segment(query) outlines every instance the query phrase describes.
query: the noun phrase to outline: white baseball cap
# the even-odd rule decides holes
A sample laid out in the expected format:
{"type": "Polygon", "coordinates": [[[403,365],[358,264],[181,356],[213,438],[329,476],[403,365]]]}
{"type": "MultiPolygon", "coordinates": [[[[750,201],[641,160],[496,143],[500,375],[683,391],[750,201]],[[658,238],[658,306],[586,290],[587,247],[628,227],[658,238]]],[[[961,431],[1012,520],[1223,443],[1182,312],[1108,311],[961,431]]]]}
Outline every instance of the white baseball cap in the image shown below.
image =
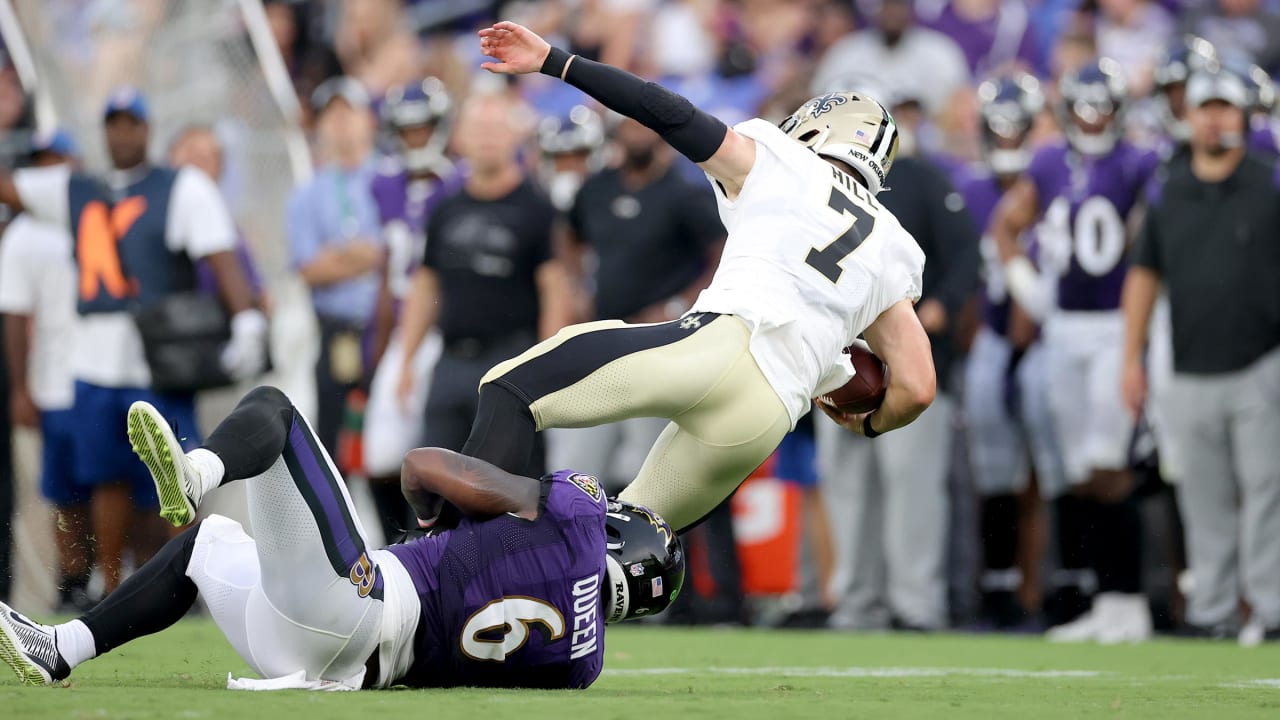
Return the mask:
{"type": "Polygon", "coordinates": [[[1225,70],[1216,71],[1197,71],[1192,73],[1186,82],[1185,101],[1188,107],[1199,107],[1212,100],[1220,100],[1242,109],[1247,108],[1250,104],[1248,91],[1243,80],[1235,74],[1225,70]]]}

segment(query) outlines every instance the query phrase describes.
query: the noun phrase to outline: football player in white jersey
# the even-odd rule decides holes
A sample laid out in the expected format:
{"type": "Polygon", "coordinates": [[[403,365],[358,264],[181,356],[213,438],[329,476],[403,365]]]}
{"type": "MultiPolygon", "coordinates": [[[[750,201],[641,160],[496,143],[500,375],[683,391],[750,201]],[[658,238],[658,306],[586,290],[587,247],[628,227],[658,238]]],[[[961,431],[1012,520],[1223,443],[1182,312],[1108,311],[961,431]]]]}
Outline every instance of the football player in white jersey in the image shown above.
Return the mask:
{"type": "Polygon", "coordinates": [[[583,427],[635,417],[663,417],[671,420],[622,498],[649,504],[679,530],[691,526],[724,499],[767,456],[807,410],[811,399],[844,385],[854,373],[842,349],[860,335],[893,369],[883,404],[871,413],[853,415],[826,410],[853,432],[875,436],[912,422],[933,400],[936,383],[929,342],[911,307],[920,294],[924,255],[913,239],[876,200],[898,149],[897,126],[881,104],[859,93],[829,93],[808,101],[778,127],[759,118],[729,128],[676,94],[618,69],[568,54],[516,23],[502,22],[479,31],[482,52],[495,60],[481,67],[503,75],[540,72],[559,77],[616,111],[649,127],[707,172],[728,234],[723,255],[712,283],[680,320],[633,326],[613,319],[571,326],[519,356],[494,367],[481,382],[479,410],[464,452],[510,469],[525,463],[536,431],[552,427],[583,427]]]}

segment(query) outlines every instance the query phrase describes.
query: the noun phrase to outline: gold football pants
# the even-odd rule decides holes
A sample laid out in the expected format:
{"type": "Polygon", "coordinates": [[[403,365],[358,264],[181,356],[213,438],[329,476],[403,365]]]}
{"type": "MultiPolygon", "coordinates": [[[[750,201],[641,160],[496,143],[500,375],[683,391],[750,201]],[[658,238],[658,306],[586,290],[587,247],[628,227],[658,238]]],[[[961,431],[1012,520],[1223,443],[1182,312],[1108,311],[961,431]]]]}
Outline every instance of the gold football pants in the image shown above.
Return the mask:
{"type": "Polygon", "coordinates": [[[537,429],[587,427],[638,417],[659,417],[672,420],[651,449],[636,479],[620,494],[623,500],[647,506],[664,517],[674,529],[687,528],[712,510],[768,457],[791,427],[788,412],[749,352],[750,332],[738,317],[696,312],[673,322],[634,326],[613,319],[570,326],[517,357],[493,367],[481,382],[500,384],[528,403],[537,429]]]}

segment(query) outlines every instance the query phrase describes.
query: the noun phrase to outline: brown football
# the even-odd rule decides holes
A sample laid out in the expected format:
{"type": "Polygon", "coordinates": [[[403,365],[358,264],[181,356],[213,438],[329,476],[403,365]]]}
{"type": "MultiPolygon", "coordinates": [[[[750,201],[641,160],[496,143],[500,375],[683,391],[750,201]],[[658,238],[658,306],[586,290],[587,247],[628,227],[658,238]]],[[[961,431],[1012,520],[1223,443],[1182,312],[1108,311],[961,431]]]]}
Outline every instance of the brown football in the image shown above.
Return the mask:
{"type": "Polygon", "coordinates": [[[821,402],[848,413],[863,413],[872,411],[879,407],[884,400],[887,384],[888,368],[882,360],[861,343],[856,343],[843,350],[849,357],[856,374],[848,383],[816,399],[821,402]]]}

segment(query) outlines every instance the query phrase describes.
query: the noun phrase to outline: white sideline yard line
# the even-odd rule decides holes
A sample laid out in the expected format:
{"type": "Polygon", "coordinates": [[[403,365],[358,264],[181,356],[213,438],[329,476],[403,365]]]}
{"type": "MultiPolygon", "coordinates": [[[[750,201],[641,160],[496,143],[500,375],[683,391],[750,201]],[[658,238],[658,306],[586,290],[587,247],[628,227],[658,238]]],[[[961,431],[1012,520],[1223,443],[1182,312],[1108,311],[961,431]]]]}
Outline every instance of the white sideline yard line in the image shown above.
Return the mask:
{"type": "MultiPolygon", "coordinates": [[[[624,677],[700,674],[749,676],[767,676],[781,678],[925,678],[960,677],[1015,679],[1092,679],[1115,677],[1117,673],[1086,670],[1054,670],[1032,671],[1007,668],[879,667],[809,667],[791,666],[769,667],[671,667],[604,669],[605,676],[624,677]]],[[[1271,690],[1280,688],[1280,678],[1272,679],[1247,679],[1231,682],[1219,683],[1217,687],[1231,689],[1271,690]]],[[[1150,682],[1193,679],[1185,674],[1134,678],[1136,685],[1150,682]]]]}
{"type": "Polygon", "coordinates": [[[1254,679],[1220,684],[1217,687],[1237,689],[1280,689],[1280,679],[1254,679]]]}
{"type": "Polygon", "coordinates": [[[605,669],[604,675],[624,677],[629,676],[677,675],[706,673],[725,675],[753,675],[783,677],[903,678],[930,678],[956,676],[1026,679],[1089,678],[1100,677],[1109,674],[1100,671],[1078,670],[1056,670],[1034,671],[999,668],[875,667],[713,667],[698,668],[664,667],[655,668],[605,669]]]}

